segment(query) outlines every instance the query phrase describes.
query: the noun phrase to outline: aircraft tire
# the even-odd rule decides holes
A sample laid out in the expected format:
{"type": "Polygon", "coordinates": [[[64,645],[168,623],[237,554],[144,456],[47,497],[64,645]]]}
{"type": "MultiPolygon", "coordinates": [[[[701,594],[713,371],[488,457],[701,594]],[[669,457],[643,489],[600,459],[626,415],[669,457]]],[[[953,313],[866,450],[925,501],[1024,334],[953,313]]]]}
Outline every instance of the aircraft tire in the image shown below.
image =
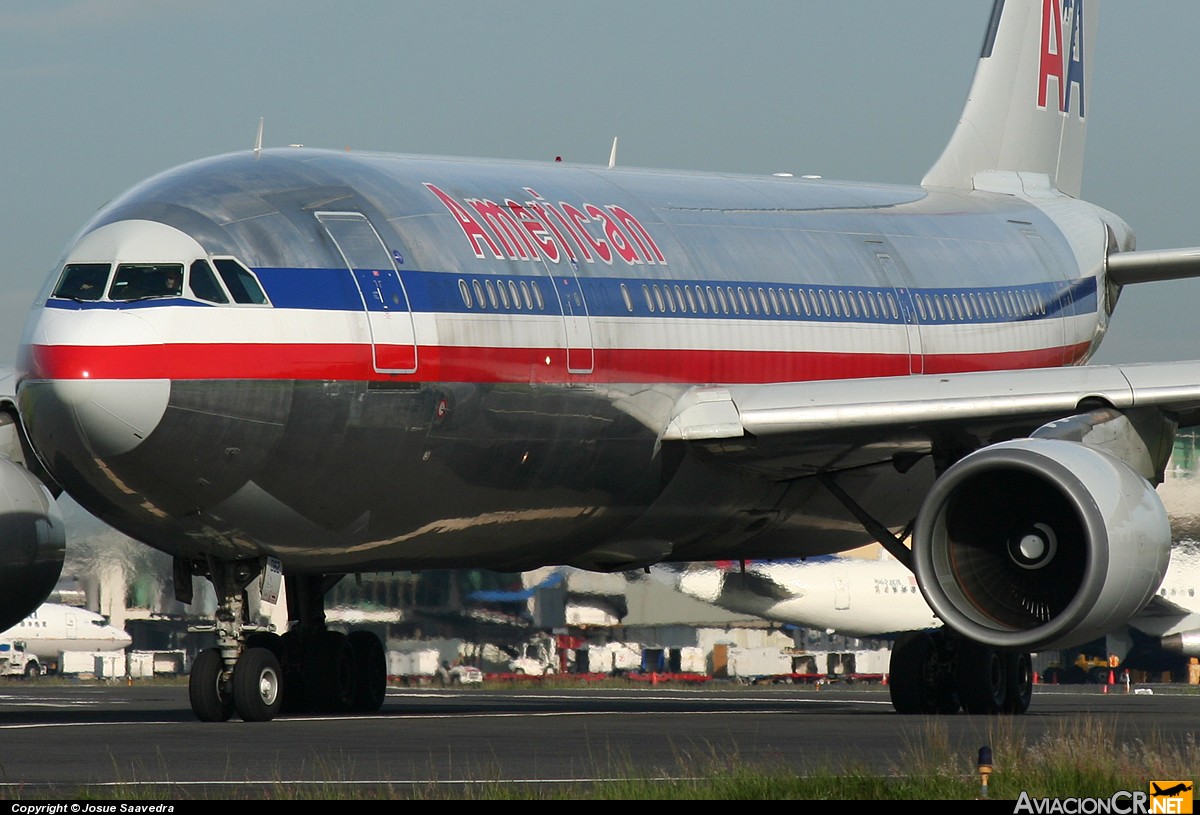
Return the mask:
{"type": "Polygon", "coordinates": [[[223,662],[219,648],[210,648],[200,652],[194,661],[189,677],[189,697],[192,709],[199,720],[207,722],[227,722],[234,712],[234,702],[232,693],[222,687],[223,662]]]}
{"type": "Polygon", "coordinates": [[[371,713],[379,711],[383,704],[386,696],[387,676],[387,661],[383,646],[378,637],[370,631],[354,631],[349,634],[349,642],[353,649],[356,678],[353,711],[371,713]]]}
{"type": "Polygon", "coordinates": [[[304,669],[305,663],[305,638],[299,631],[290,630],[278,636],[277,642],[279,650],[275,652],[279,659],[283,676],[282,691],[281,713],[302,713],[307,711],[307,695],[304,669]]]}
{"type": "Polygon", "coordinates": [[[326,630],[313,633],[307,640],[304,663],[305,694],[309,710],[340,713],[350,711],[355,701],[356,674],[354,650],[347,636],[341,632],[326,630]]]}
{"type": "Polygon", "coordinates": [[[1022,715],[1027,711],[1032,698],[1033,682],[1032,659],[1028,652],[1005,654],[1006,684],[1006,694],[1002,712],[1007,714],[1022,715]]]}
{"type": "Polygon", "coordinates": [[[1008,683],[1008,673],[1004,655],[989,646],[970,640],[964,640],[959,648],[956,660],[956,681],[962,706],[970,714],[997,714],[1003,710],[1006,702],[1008,683]]]}
{"type": "Polygon", "coordinates": [[[937,711],[937,691],[935,685],[933,668],[936,656],[932,637],[924,632],[916,632],[900,636],[893,646],[890,663],[889,694],[896,713],[908,715],[917,714],[930,714],[937,711]]]}
{"type": "Polygon", "coordinates": [[[253,647],[244,651],[238,661],[233,674],[233,691],[234,705],[239,716],[245,721],[271,721],[279,711],[282,700],[282,672],[277,657],[266,647],[253,647]]]}

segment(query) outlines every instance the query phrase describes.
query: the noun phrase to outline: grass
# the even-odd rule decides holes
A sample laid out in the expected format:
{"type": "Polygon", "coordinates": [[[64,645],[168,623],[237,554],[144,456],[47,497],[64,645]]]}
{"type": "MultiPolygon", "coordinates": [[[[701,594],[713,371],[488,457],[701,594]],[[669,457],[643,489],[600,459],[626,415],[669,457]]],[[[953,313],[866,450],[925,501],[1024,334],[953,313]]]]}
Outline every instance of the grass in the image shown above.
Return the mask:
{"type": "MultiPolygon", "coordinates": [[[[782,763],[744,762],[738,755],[709,747],[705,753],[681,752],[671,757],[669,765],[657,768],[627,766],[602,782],[508,783],[496,775],[461,784],[399,783],[364,786],[346,782],[345,767],[326,762],[313,768],[317,780],[304,786],[282,781],[253,788],[182,788],[160,783],[91,787],[74,792],[76,800],[375,800],[470,801],[541,800],[971,800],[980,797],[980,779],[971,755],[953,744],[944,720],[928,719],[903,748],[894,765],[880,769],[850,762],[831,766],[800,776],[782,763]]],[[[1094,718],[1064,719],[1051,733],[1031,742],[1017,735],[1010,718],[998,717],[989,724],[988,735],[995,767],[989,778],[989,799],[1014,801],[1024,792],[1031,798],[1108,798],[1119,790],[1146,790],[1150,779],[1192,779],[1200,765],[1200,746],[1193,735],[1178,744],[1157,737],[1121,742],[1113,724],[1094,718]]]]}

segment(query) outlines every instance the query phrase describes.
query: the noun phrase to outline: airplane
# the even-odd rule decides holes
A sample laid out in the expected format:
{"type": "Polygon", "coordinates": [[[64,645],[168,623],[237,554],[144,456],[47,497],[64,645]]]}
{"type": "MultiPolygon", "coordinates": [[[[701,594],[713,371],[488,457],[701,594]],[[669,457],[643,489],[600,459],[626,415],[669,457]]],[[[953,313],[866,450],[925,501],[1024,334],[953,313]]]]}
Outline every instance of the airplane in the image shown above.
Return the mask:
{"type": "Polygon", "coordinates": [[[921,594],[914,573],[898,560],[882,551],[878,558],[826,554],[807,560],[695,563],[682,566],[651,566],[652,573],[683,594],[735,613],[753,615],[771,621],[859,638],[892,638],[902,633],[940,628],[941,623],[921,594]]]}
{"type": "Polygon", "coordinates": [[[26,643],[25,652],[39,658],[43,664],[57,660],[62,651],[119,651],[131,646],[132,639],[127,632],[113,625],[103,616],[85,609],[56,603],[44,603],[32,613],[0,634],[0,640],[20,640],[26,643]]]}
{"type": "MultiPolygon", "coordinates": [[[[913,573],[899,561],[882,550],[879,557],[832,555],[801,561],[690,564],[683,567],[652,567],[652,574],[684,594],[733,612],[758,616],[767,620],[859,638],[881,638],[901,642],[936,631],[943,625],[918,589],[913,573]]],[[[1123,666],[1154,671],[1169,663],[1200,654],[1200,547],[1193,542],[1182,542],[1175,545],[1162,584],[1144,609],[1135,614],[1125,627],[1105,634],[1105,654],[1117,654],[1123,666]]],[[[1026,695],[1009,700],[1010,705],[1029,707],[1030,697],[1026,695]]]]}
{"type": "Polygon", "coordinates": [[[1176,784],[1165,789],[1161,789],[1156,783],[1152,782],[1153,791],[1151,795],[1156,797],[1161,796],[1165,796],[1169,797],[1176,796],[1184,792],[1193,790],[1193,785],[1182,782],[1176,784]]]}
{"type": "MultiPolygon", "coordinates": [[[[33,305],[20,342],[15,399],[5,402],[25,460],[47,484],[125,534],[172,556],[176,599],[188,604],[196,577],[214,584],[216,646],[197,655],[188,687],[197,719],[265,721],[290,710],[378,711],[387,685],[383,645],[370,633],[327,630],[322,598],[345,574],[444,567],[525,571],[550,564],[620,572],[663,562],[797,558],[839,552],[877,541],[912,568],[922,594],[947,627],[901,656],[892,676],[899,713],[929,713],[949,690],[979,711],[1000,712],[1032,683],[1028,652],[1086,641],[1128,621],[1159,588],[1172,542],[1169,520],[1156,491],[1176,428],[1199,423],[1200,362],[1090,366],[1123,286],[1200,275],[1200,248],[1136,250],[1133,230],[1119,216],[1079,199],[1097,8],[1094,0],[996,1],[961,120],[919,186],[598,166],[261,147],[188,163],[142,182],[101,208],[68,245],[33,305]],[[280,635],[247,618],[246,590],[257,582],[268,600],[285,585],[289,628],[280,635]]],[[[28,528],[53,519],[11,506],[5,514],[28,528]]],[[[0,483],[25,483],[24,466],[0,461],[0,483]]],[[[48,561],[57,549],[49,535],[37,548],[48,561]]]]}

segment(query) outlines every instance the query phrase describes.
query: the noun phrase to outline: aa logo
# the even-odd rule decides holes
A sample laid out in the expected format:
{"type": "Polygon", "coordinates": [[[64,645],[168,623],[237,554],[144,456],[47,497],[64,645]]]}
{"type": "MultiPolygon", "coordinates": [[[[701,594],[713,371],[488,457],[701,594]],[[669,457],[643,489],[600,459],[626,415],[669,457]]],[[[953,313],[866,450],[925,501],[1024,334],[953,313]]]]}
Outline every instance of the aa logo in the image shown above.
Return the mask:
{"type": "Polygon", "coordinates": [[[1189,781],[1152,781],[1150,785],[1150,813],[1162,813],[1166,815],[1190,815],[1193,811],[1193,783],[1189,781]]]}

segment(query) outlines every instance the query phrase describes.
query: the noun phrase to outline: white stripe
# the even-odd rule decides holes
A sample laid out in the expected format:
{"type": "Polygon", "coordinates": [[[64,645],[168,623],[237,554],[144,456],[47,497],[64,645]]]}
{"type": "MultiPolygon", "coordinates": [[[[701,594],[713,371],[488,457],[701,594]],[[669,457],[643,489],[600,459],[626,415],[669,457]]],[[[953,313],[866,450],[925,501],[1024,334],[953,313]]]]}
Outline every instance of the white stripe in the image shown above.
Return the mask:
{"type": "MultiPolygon", "coordinates": [[[[144,309],[77,311],[46,308],[36,343],[47,345],[119,346],[153,343],[340,344],[371,344],[363,312],[294,309],[161,307],[144,309]]],[[[591,319],[593,342],[598,349],[891,354],[909,354],[908,330],[904,325],[757,319],[600,317],[591,319]]],[[[921,350],[924,355],[1009,353],[1059,347],[1090,341],[1095,332],[1094,314],[1006,323],[951,323],[919,326],[921,350]]],[[[426,346],[517,348],[560,348],[565,346],[564,321],[560,315],[429,313],[412,315],[418,345],[426,346]]]]}

